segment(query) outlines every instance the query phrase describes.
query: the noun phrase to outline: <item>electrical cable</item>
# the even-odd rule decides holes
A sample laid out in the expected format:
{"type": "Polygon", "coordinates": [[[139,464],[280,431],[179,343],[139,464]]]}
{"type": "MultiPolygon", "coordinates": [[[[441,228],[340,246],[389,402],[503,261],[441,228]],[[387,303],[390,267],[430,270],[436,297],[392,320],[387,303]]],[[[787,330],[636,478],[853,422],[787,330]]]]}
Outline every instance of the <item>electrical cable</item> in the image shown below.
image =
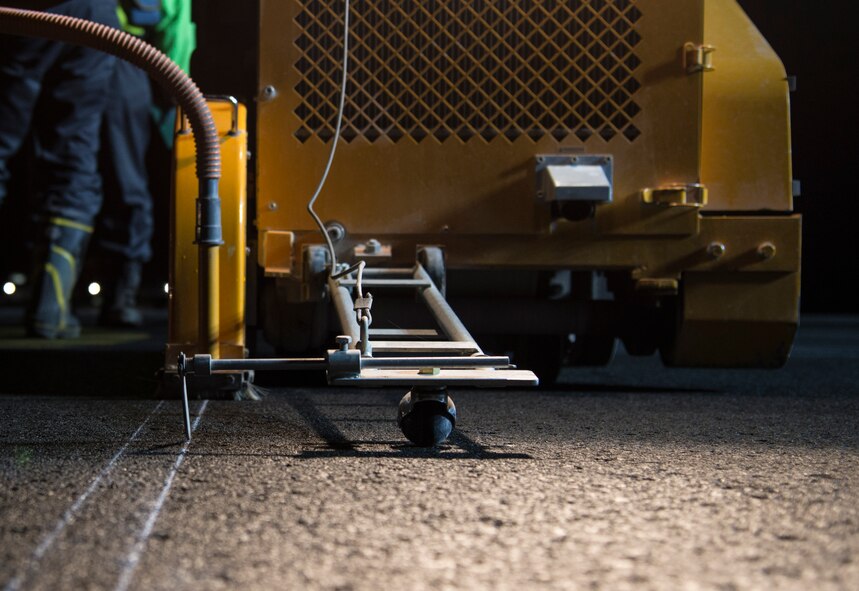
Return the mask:
{"type": "MultiPolygon", "coordinates": [[[[348,67],[350,15],[350,0],[344,0],[344,22],[342,76],[337,116],[334,136],[326,165],[316,189],[308,203],[307,210],[316,223],[326,242],[331,260],[330,274],[332,278],[336,271],[337,265],[335,252],[332,240],[321,219],[313,208],[326,182],[329,175],[340,138],[345,107],[348,73],[348,67]]],[[[360,276],[363,266],[357,269],[360,276]]]]}
{"type": "Polygon", "coordinates": [[[365,261],[359,261],[359,262],[343,270],[336,273],[331,272],[330,279],[337,279],[349,275],[354,272],[357,271],[356,287],[359,297],[363,297],[362,280],[363,270],[366,265],[365,261]]]}
{"type": "MultiPolygon", "coordinates": [[[[325,240],[331,261],[329,277],[335,279],[345,276],[357,271],[356,284],[356,290],[359,298],[364,298],[362,283],[363,272],[366,265],[365,261],[361,261],[343,270],[338,271],[335,251],[332,240],[321,219],[315,211],[313,207],[324,187],[331,169],[341,134],[347,90],[348,72],[350,13],[350,0],[344,0],[344,24],[342,74],[335,130],[327,162],[318,184],[312,196],[307,205],[307,209],[325,240]]],[[[357,310],[356,314],[359,324],[365,317],[370,324],[372,319],[369,309],[365,310],[357,310]]],[[[367,297],[373,298],[368,292],[367,297]]]]}

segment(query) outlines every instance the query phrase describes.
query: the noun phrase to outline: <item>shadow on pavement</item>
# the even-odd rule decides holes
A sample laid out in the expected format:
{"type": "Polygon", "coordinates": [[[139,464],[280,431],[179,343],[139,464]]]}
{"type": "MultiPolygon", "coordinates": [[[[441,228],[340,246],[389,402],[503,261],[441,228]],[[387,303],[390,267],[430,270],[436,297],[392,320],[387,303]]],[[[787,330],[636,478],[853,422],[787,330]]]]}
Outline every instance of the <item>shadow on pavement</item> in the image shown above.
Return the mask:
{"type": "Polygon", "coordinates": [[[460,449],[457,453],[448,444],[437,448],[422,448],[402,443],[394,445],[395,450],[387,451],[378,450],[374,451],[361,450],[357,448],[358,442],[349,440],[333,421],[327,417],[307,395],[302,393],[295,393],[283,398],[326,443],[326,450],[303,450],[298,457],[305,458],[352,457],[462,459],[528,459],[532,456],[524,454],[494,452],[474,441],[460,431],[455,430],[447,442],[460,449]]]}

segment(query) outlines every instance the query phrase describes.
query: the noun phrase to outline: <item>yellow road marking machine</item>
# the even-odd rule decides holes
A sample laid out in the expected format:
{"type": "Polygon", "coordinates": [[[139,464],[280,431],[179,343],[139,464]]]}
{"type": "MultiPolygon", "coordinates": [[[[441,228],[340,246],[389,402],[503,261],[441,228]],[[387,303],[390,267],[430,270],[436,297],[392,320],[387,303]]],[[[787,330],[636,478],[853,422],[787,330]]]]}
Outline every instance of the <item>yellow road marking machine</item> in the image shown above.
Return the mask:
{"type": "Polygon", "coordinates": [[[734,0],[466,0],[340,2],[259,0],[258,92],[251,111],[230,96],[208,99],[222,161],[219,240],[200,240],[211,218],[209,201],[200,206],[199,142],[181,122],[175,149],[175,191],[172,199],[169,340],[164,361],[168,373],[198,390],[246,387],[256,370],[325,369],[332,385],[409,386],[400,409],[400,424],[408,438],[421,445],[440,443],[452,428],[456,413],[446,387],[534,385],[535,374],[511,365],[509,357],[551,383],[561,366],[608,364],[619,341],[633,356],[659,353],[669,366],[779,367],[788,359],[798,322],[801,219],[793,210],[789,115],[790,82],[779,59],[734,0]],[[284,358],[250,359],[247,338],[258,329],[284,358]]]}

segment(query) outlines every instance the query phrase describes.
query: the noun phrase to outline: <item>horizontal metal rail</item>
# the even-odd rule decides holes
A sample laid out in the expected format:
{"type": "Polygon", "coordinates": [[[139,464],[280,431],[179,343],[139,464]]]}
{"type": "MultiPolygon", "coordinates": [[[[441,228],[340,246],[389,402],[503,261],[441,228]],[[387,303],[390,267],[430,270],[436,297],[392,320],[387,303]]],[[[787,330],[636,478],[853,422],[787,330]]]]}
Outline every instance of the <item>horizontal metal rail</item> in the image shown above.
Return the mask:
{"type": "MultiPolygon", "coordinates": [[[[396,279],[386,278],[377,279],[371,278],[364,278],[361,285],[365,288],[377,287],[406,288],[427,287],[432,284],[429,280],[409,278],[394,278],[396,279]]],[[[340,279],[339,284],[345,287],[353,287],[357,285],[357,280],[353,279],[340,279]]]]}
{"type": "MultiPolygon", "coordinates": [[[[190,372],[206,375],[216,371],[284,371],[329,370],[329,360],[325,358],[281,358],[259,359],[214,359],[207,355],[198,355],[191,359],[189,366],[190,372]]],[[[382,358],[360,357],[360,368],[399,369],[443,368],[449,369],[490,368],[510,368],[510,359],[505,356],[476,356],[472,357],[386,357],[382,358]]]]}
{"type": "Polygon", "coordinates": [[[361,368],[413,368],[417,369],[424,368],[456,368],[460,369],[473,368],[505,368],[510,366],[510,361],[508,357],[474,356],[476,357],[417,357],[361,358],[361,368]]]}
{"type": "MultiPolygon", "coordinates": [[[[213,359],[209,362],[211,371],[242,371],[246,370],[255,371],[297,371],[318,370],[323,371],[328,368],[328,361],[324,358],[272,358],[270,359],[213,359]]],[[[192,367],[195,365],[192,360],[192,367]]]]}

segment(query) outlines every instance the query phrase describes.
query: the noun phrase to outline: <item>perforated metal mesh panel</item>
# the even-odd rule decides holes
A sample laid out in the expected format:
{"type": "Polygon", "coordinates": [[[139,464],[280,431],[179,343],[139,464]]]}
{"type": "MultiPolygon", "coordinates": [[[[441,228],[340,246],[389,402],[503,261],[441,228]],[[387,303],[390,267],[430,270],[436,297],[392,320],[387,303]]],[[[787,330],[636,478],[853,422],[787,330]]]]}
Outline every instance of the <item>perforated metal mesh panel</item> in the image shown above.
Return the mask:
{"type": "MultiPolygon", "coordinates": [[[[348,94],[343,136],[347,142],[361,136],[372,142],[384,137],[396,142],[407,136],[419,142],[431,137],[440,142],[449,141],[539,139],[548,134],[560,141],[573,134],[583,142],[595,135],[607,141],[619,134],[633,142],[641,133],[632,121],[641,109],[634,99],[640,85],[634,74],[641,62],[634,52],[641,38],[635,26],[642,16],[634,0],[475,0],[405,1],[363,0],[353,3],[348,94]]],[[[294,112],[302,123],[293,133],[302,143],[315,135],[327,142],[333,137],[342,54],[342,2],[298,0],[301,7],[297,17],[299,58],[294,65],[301,79],[294,88],[301,99],[294,112]]]]}

